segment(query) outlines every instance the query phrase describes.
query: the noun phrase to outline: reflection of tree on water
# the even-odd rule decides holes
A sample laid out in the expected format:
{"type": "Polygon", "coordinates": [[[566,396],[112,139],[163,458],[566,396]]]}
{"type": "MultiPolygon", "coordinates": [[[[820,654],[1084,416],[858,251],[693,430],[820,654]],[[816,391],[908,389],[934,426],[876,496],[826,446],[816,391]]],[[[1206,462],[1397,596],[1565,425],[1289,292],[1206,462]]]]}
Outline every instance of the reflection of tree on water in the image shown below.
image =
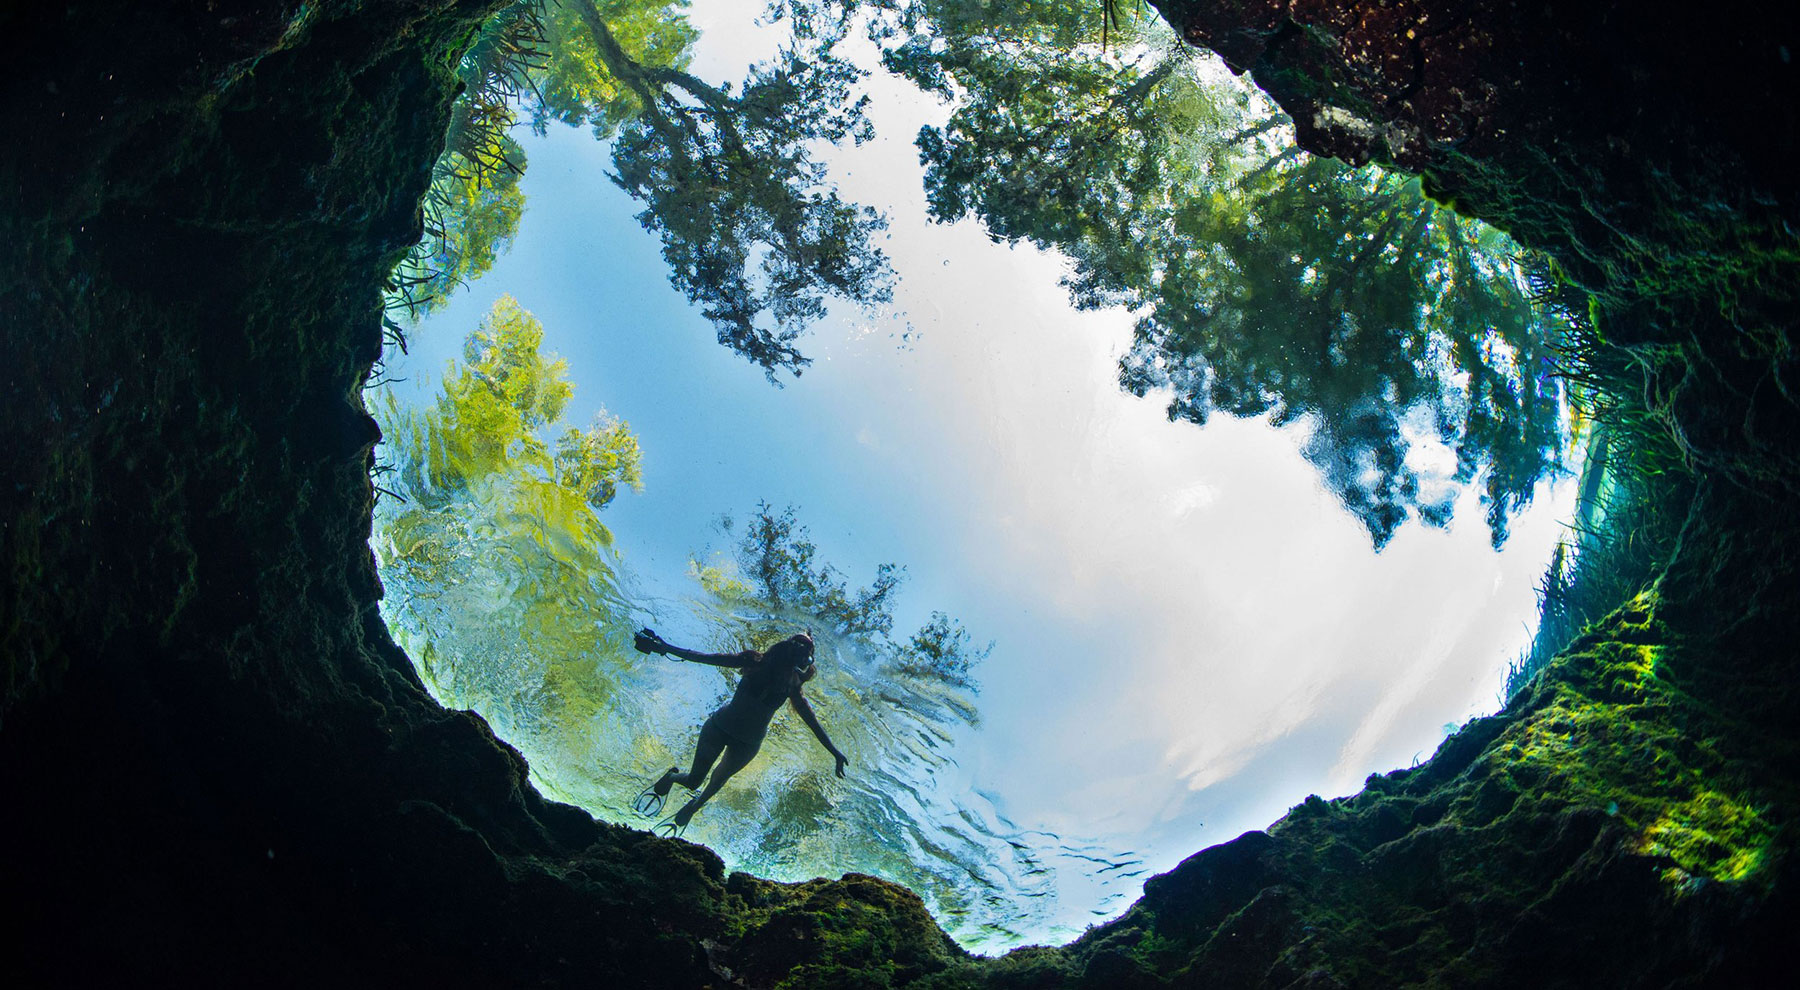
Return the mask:
{"type": "MultiPolygon", "coordinates": [[[[1155,18],[1079,4],[974,4],[956,0],[869,0],[859,5],[890,69],[953,104],[949,124],[919,134],[931,214],[944,221],[976,215],[996,237],[1055,247],[1074,262],[1068,283],[1080,306],[1129,305],[1142,317],[1119,374],[1130,392],[1165,391],[1170,417],[1203,422],[1215,411],[1311,425],[1306,455],[1379,546],[1409,517],[1444,526],[1460,489],[1477,485],[1496,545],[1541,478],[1560,469],[1561,389],[1549,371],[1562,324],[1530,299],[1517,249],[1502,236],[1429,201],[1416,181],[1309,156],[1293,145],[1290,124],[1254,91],[1212,73],[1155,18]],[[1435,441],[1449,446],[1453,466],[1427,470],[1424,450],[1435,441]]],[[[721,341],[771,372],[807,364],[795,341],[832,295],[870,305],[890,299],[892,272],[871,239],[885,224],[874,211],[841,201],[810,149],[818,142],[865,141],[872,132],[855,85],[864,72],[837,53],[849,23],[844,5],[792,0],[769,6],[791,33],[778,55],[735,87],[709,83],[685,71],[697,35],[677,4],[645,0],[529,0],[498,14],[462,66],[466,86],[432,196],[432,233],[398,275],[413,296],[428,295],[483,272],[518,223],[523,155],[505,131],[521,115],[540,131],[553,121],[587,125],[613,147],[614,181],[646,206],[638,219],[661,236],[673,283],[715,323],[721,341]]]]}
{"type": "Polygon", "coordinates": [[[386,436],[384,478],[406,502],[384,499],[378,507],[375,543],[387,586],[390,621],[408,640],[434,689],[447,704],[475,707],[492,702],[491,720],[525,728],[583,716],[603,706],[616,683],[545,658],[579,658],[626,641],[617,621],[627,607],[619,591],[609,532],[596,515],[622,486],[641,487],[638,444],[627,425],[602,413],[586,431],[562,423],[571,392],[563,362],[540,357],[541,325],[509,297],[500,299],[465,344],[463,364],[452,363],[435,403],[421,411],[403,409],[386,393],[376,410],[386,436]]]}
{"type": "Polygon", "coordinates": [[[815,144],[866,141],[872,132],[853,85],[865,73],[835,53],[845,25],[835,16],[795,18],[791,37],[772,62],[752,67],[739,85],[709,83],[685,71],[697,34],[684,17],[685,4],[656,0],[532,0],[507,7],[492,19],[459,68],[466,89],[453,117],[448,150],[435,172],[426,239],[396,274],[405,308],[414,313],[432,308],[458,282],[480,276],[515,229],[523,206],[516,187],[526,159],[507,132],[523,115],[540,134],[552,122],[590,126],[598,139],[612,142],[613,182],[645,205],[639,222],[661,237],[671,281],[717,328],[719,341],[768,370],[798,373],[808,362],[793,341],[824,313],[827,294],[871,306],[890,299],[892,271],[873,238],[886,224],[874,210],[842,201],[815,157],[815,144]]]}
{"type": "Polygon", "coordinates": [[[1203,423],[1213,411],[1311,423],[1314,433],[1304,452],[1380,546],[1409,515],[1438,526],[1448,522],[1457,488],[1478,480],[1495,544],[1541,478],[1560,467],[1560,386],[1548,373],[1560,323],[1527,296],[1516,247],[1497,233],[1431,203],[1415,180],[1311,156],[1292,145],[1291,124],[1258,93],[1212,73],[1154,17],[1107,25],[1083,4],[1013,4],[1005,14],[955,0],[898,3],[915,18],[912,33],[897,36],[888,65],[953,104],[948,125],[919,135],[931,213],[942,221],[977,215],[996,237],[1058,248],[1074,262],[1066,283],[1081,306],[1126,305],[1140,314],[1133,345],[1121,362],[1121,384],[1137,394],[1166,389],[1169,416],[1203,423]],[[1419,444],[1434,439],[1452,447],[1455,467],[1437,483],[1416,464],[1419,444]]]}
{"type": "MultiPolygon", "coordinates": [[[[421,410],[404,409],[388,394],[378,408],[385,434],[383,481],[405,500],[382,498],[374,542],[387,588],[386,618],[445,704],[475,709],[528,757],[540,788],[605,818],[628,819],[631,798],[662,770],[685,759],[696,727],[733,690],[735,671],[652,663],[630,647],[638,610],[623,587],[611,535],[598,516],[622,486],[640,487],[638,445],[627,425],[603,415],[586,431],[562,423],[572,393],[562,361],[541,355],[542,326],[508,297],[469,336],[462,362],[452,362],[436,401],[421,410]]],[[[693,564],[697,595],[661,610],[684,638],[722,649],[766,648],[798,627],[815,629],[819,672],[808,694],[856,773],[838,782],[797,720],[776,720],[758,757],[694,824],[694,835],[747,870],[797,880],[825,871],[859,871],[894,878],[918,889],[963,937],[1008,936],[1016,899],[1047,891],[1053,879],[982,798],[947,787],[957,733],[977,722],[973,672],[990,647],[976,647],[959,622],[939,612],[911,634],[895,634],[893,609],[904,571],[886,564],[861,588],[823,560],[793,510],[762,506],[740,523],[726,523],[731,547],[693,564]]]]}

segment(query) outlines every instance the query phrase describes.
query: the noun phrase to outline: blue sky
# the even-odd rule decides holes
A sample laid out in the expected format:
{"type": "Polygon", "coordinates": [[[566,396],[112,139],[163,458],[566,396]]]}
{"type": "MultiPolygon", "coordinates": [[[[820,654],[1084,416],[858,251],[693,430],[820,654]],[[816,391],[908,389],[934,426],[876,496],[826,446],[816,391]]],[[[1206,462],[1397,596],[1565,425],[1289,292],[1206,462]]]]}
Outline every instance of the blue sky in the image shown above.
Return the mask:
{"type": "MultiPolygon", "coordinates": [[[[961,742],[959,786],[984,791],[1018,825],[1092,837],[1139,852],[1159,872],[1199,848],[1268,824],[1310,793],[1350,794],[1365,776],[1428,757],[1449,724],[1495,708],[1505,666],[1528,642],[1537,582],[1574,495],[1572,483],[1542,492],[1502,554],[1491,551],[1477,506],[1464,504],[1449,532],[1407,526],[1379,556],[1297,453],[1304,433],[1220,417],[1204,428],[1166,422],[1161,397],[1133,398],[1116,388],[1113,366],[1129,342],[1130,314],[1073,312],[1057,282],[1063,262],[1033,249],[992,244],[977,225],[936,226],[926,220],[912,135],[943,111],[894,80],[875,77],[877,141],[832,156],[845,196],[883,208],[894,221],[886,245],[901,276],[892,313],[836,312],[801,342],[815,364],[780,390],[713,340],[713,330],[668,284],[657,241],[632,219],[637,207],[604,177],[609,151],[586,132],[557,127],[546,139],[528,138],[527,211],[517,241],[492,272],[414,335],[413,354],[393,370],[425,390],[494,298],[509,292],[546,325],[546,347],[568,359],[576,389],[568,417],[579,423],[603,407],[629,422],[643,444],[646,491],[624,494],[604,513],[640,592],[652,599],[686,594],[688,555],[723,541],[712,525],[721,512],[746,513],[760,500],[797,506],[824,558],[861,583],[885,560],[909,567],[899,623],[910,628],[941,608],[998,645],[980,673],[983,727],[961,742]]],[[[706,78],[734,78],[759,35],[710,29],[694,68],[706,78]]]]}

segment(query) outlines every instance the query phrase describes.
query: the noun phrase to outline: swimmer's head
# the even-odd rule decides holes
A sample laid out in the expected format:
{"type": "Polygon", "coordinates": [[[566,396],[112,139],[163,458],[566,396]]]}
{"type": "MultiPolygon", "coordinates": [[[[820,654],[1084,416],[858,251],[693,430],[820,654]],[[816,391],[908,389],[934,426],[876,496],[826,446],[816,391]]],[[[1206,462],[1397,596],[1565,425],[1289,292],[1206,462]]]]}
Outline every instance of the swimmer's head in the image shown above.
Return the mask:
{"type": "Polygon", "coordinates": [[[776,664],[794,669],[804,668],[809,665],[814,654],[815,646],[810,634],[800,633],[783,640],[768,649],[765,653],[765,661],[772,661],[776,664]]]}

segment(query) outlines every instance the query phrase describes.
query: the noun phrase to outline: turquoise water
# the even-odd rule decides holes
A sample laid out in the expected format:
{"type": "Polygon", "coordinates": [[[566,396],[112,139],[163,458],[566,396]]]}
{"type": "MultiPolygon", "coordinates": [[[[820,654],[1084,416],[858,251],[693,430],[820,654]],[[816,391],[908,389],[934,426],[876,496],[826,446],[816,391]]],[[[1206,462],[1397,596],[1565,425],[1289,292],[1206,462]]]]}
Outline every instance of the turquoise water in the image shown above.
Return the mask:
{"type": "MultiPolygon", "coordinates": [[[[717,851],[732,868],[794,882],[825,873],[863,872],[899,881],[919,892],[950,931],[972,949],[998,949],[1072,929],[1063,888],[1075,880],[1112,909],[1145,873],[1142,860],[1098,844],[1014,825],[958,766],[957,753],[980,718],[975,694],[952,683],[898,669],[893,654],[864,636],[835,634],[806,613],[735,612],[703,594],[680,600],[644,599],[619,590],[632,584],[614,554],[597,554],[587,559],[586,594],[573,609],[546,611],[533,605],[554,562],[506,551],[505,521],[472,499],[457,525],[444,526],[429,570],[392,541],[396,517],[417,507],[388,498],[378,514],[377,550],[387,562],[385,615],[440,702],[477,711],[528,759],[539,790],[607,820],[648,828],[659,818],[637,815],[632,801],[666,766],[687,766],[698,726],[730,693],[735,674],[715,667],[639,654],[616,634],[638,622],[653,622],[671,641],[723,653],[753,640],[759,627],[816,628],[818,675],[805,690],[827,731],[851,761],[847,778],[835,779],[830,758],[791,711],[778,714],[760,754],[692,822],[685,836],[717,851]],[[586,620],[591,632],[586,649],[572,649],[586,620]],[[553,656],[546,639],[564,646],[553,656]]],[[[679,806],[678,788],[663,814],[679,806]]]]}

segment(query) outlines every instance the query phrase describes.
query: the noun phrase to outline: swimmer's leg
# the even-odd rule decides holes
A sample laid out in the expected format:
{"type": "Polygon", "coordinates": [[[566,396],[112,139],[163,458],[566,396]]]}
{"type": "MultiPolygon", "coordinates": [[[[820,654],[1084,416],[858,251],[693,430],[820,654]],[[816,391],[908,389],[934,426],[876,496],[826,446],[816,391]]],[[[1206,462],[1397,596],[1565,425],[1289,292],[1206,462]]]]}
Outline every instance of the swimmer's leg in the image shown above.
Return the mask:
{"type": "Polygon", "coordinates": [[[667,795],[668,788],[664,783],[678,783],[691,790],[698,789],[729,741],[727,735],[709,722],[702,727],[697,743],[690,772],[684,775],[678,774],[665,775],[664,781],[659,781],[660,793],[667,795]]]}
{"type": "Polygon", "coordinates": [[[640,793],[633,803],[633,808],[646,817],[653,817],[661,812],[665,798],[674,784],[679,783],[691,790],[698,788],[728,742],[728,738],[709,721],[702,727],[696,746],[691,771],[686,774],[680,773],[679,767],[672,767],[653,784],[640,793]]]}
{"type": "Polygon", "coordinates": [[[750,746],[733,742],[725,748],[724,757],[706,784],[705,788],[698,793],[674,815],[672,820],[677,830],[685,828],[695,813],[734,775],[748,764],[758,751],[760,746],[750,746]]]}

